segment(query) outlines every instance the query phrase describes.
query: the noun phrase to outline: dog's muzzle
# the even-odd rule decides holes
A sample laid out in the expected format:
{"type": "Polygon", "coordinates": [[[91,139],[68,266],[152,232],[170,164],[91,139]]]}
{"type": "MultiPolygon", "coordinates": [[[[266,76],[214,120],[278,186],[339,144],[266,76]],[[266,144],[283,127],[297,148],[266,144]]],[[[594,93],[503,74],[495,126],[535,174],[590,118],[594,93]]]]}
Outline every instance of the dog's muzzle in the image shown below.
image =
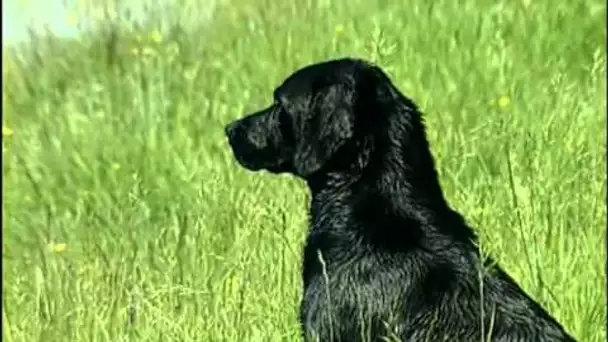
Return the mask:
{"type": "Polygon", "coordinates": [[[240,121],[236,121],[229,124],[225,127],[225,132],[235,157],[242,166],[253,171],[260,169],[261,167],[250,161],[256,157],[254,157],[256,151],[252,145],[248,140],[245,129],[240,121]]]}
{"type": "Polygon", "coordinates": [[[271,114],[270,110],[265,110],[232,122],[225,126],[225,132],[236,159],[242,166],[252,171],[257,171],[263,169],[277,173],[290,171],[289,152],[281,141],[281,134],[277,122],[271,114]]]}

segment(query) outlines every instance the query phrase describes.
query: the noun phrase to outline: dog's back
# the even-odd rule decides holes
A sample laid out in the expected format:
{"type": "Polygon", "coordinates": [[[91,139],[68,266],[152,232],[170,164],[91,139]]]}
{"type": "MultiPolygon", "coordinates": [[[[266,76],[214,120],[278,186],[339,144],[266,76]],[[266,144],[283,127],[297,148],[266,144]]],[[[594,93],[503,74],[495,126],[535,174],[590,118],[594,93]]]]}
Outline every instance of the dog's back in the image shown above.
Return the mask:
{"type": "Polygon", "coordinates": [[[522,291],[516,283],[489,259],[482,259],[475,244],[475,235],[460,216],[447,207],[440,213],[413,207],[395,208],[398,203],[389,204],[376,193],[355,195],[344,186],[332,193],[331,187],[319,192],[312,200],[311,230],[305,246],[303,272],[305,291],[301,308],[301,320],[308,340],[335,341],[404,341],[574,341],[544,309],[522,291]]]}

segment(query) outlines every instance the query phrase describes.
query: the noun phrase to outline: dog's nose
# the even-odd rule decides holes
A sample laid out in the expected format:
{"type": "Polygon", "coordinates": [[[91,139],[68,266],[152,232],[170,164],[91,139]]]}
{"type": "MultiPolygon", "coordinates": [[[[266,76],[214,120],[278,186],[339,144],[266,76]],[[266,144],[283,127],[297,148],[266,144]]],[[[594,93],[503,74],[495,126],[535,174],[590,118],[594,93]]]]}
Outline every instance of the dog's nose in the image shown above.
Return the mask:
{"type": "Polygon", "coordinates": [[[233,122],[225,126],[225,132],[226,136],[230,137],[233,136],[237,126],[237,122],[233,122]]]}

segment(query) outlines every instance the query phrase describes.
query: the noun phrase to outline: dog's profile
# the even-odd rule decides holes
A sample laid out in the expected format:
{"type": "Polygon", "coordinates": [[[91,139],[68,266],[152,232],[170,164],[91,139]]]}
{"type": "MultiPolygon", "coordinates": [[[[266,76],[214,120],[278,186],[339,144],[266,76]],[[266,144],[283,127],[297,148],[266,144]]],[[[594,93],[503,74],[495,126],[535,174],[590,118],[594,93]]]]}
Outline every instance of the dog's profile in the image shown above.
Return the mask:
{"type": "Polygon", "coordinates": [[[474,342],[479,341],[575,341],[541,306],[527,295],[511,278],[489,259],[480,256],[476,235],[459,214],[450,208],[442,193],[420,113],[415,104],[400,93],[381,69],[365,61],[356,59],[340,59],[307,66],[290,75],[274,92],[274,103],[269,107],[226,126],[226,133],[238,163],[250,170],[267,170],[274,173],[291,173],[306,180],[311,192],[310,227],[304,251],[303,270],[304,291],[300,309],[300,320],[305,341],[432,341],[474,342]]]}

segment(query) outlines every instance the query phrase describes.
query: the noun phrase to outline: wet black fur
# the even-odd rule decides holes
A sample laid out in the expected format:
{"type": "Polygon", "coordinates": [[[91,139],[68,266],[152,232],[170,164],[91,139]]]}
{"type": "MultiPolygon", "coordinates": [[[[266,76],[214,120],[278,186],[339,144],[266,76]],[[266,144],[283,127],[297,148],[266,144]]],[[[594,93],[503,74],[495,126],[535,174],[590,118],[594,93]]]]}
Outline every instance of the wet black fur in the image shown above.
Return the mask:
{"type": "Polygon", "coordinates": [[[303,274],[304,289],[300,309],[300,320],[305,341],[383,341],[382,337],[396,337],[403,341],[574,341],[552,317],[491,260],[480,257],[474,232],[446,202],[440,186],[419,110],[413,102],[402,95],[379,68],[361,60],[341,59],[307,66],[291,75],[274,91],[274,102],[270,107],[227,125],[226,132],[235,156],[241,165],[251,170],[264,169],[274,173],[290,173],[305,179],[311,191],[310,228],[304,251],[303,274]],[[479,284],[483,273],[483,294],[479,284]]]}

